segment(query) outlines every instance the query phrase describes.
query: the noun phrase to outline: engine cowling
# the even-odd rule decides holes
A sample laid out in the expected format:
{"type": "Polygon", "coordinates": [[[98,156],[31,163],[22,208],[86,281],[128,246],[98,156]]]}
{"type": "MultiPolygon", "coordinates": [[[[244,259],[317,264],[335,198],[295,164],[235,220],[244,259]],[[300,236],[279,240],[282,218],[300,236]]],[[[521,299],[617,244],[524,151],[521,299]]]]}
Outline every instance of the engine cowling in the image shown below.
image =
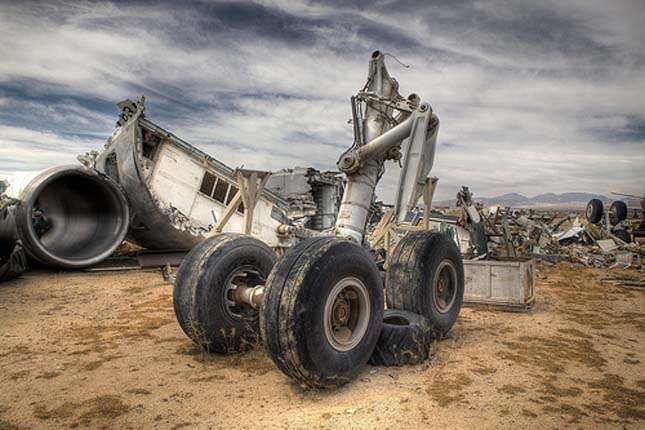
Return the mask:
{"type": "Polygon", "coordinates": [[[98,264],[113,253],[126,236],[129,225],[129,207],[125,195],[114,181],[93,169],[82,166],[59,166],[42,171],[29,179],[11,186],[6,193],[20,201],[14,206],[9,208],[4,218],[0,219],[0,244],[3,248],[20,239],[29,257],[48,266],[71,269],[83,268],[98,264]]]}

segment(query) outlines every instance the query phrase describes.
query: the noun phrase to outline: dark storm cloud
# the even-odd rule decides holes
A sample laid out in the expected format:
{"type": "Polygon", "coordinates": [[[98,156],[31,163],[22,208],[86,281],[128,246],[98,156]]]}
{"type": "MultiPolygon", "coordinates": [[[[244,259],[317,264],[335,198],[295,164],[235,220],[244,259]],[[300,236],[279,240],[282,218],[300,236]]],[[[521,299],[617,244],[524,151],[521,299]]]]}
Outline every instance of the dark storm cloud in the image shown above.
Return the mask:
{"type": "MultiPolygon", "coordinates": [[[[645,92],[645,29],[643,3],[636,1],[605,2],[593,0],[547,1],[341,1],[308,2],[267,0],[254,2],[202,1],[189,4],[181,2],[92,2],[0,3],[0,123],[0,174],[72,161],[76,153],[99,148],[111,133],[116,117],[115,102],[145,93],[149,117],[228,164],[275,169],[297,165],[332,169],[339,153],[352,142],[348,97],[363,85],[370,51],[380,49],[413,66],[407,70],[388,56],[388,65],[404,93],[417,92],[432,104],[442,121],[434,174],[441,178],[438,198],[452,197],[457,187],[466,182],[480,195],[516,191],[534,195],[546,191],[609,191],[615,188],[640,194],[644,176],[645,102],[638,95],[645,92]]],[[[389,164],[379,195],[391,198],[399,167],[389,164]]]]}

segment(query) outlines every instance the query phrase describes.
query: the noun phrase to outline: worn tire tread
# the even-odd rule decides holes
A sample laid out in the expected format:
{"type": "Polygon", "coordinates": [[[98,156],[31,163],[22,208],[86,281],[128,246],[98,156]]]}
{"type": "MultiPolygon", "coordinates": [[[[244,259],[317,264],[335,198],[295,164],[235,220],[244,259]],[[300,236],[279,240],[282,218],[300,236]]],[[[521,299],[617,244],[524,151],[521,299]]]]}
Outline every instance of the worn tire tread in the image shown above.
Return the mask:
{"type": "Polygon", "coordinates": [[[430,323],[424,316],[406,311],[389,309],[384,312],[383,323],[379,339],[370,359],[370,364],[381,366],[398,366],[419,364],[427,359],[433,335],[433,331],[430,323]],[[405,319],[409,324],[405,326],[388,323],[388,319],[396,317],[405,319]]]}
{"type": "MultiPolygon", "coordinates": [[[[238,339],[232,339],[233,350],[228,350],[225,345],[221,344],[216,333],[206,333],[205,327],[208,323],[206,319],[225,325],[228,321],[209,308],[210,304],[201,302],[201,295],[210,284],[205,280],[206,286],[202,282],[202,278],[207,277],[212,265],[218,265],[230,252],[245,252],[249,255],[255,253],[255,258],[262,259],[264,265],[272,267],[276,259],[275,253],[264,243],[252,237],[234,233],[222,233],[202,241],[188,253],[178,271],[173,290],[173,305],[179,325],[189,338],[199,344],[202,337],[206,335],[213,343],[209,345],[207,349],[212,352],[225,353],[237,352],[244,349],[238,346],[238,339]]],[[[253,329],[256,337],[259,330],[245,327],[246,334],[239,334],[240,340],[249,344],[253,342],[253,329]]]]}
{"type": "MultiPolygon", "coordinates": [[[[347,241],[337,237],[326,236],[311,238],[303,241],[284,255],[267,279],[267,288],[261,308],[260,329],[266,350],[279,369],[285,374],[301,384],[317,388],[328,388],[342,385],[346,380],[330,380],[319,373],[309,371],[302,359],[305,359],[311,366],[312,360],[307,355],[306,341],[297,337],[301,315],[297,314],[296,309],[302,309],[307,298],[301,288],[311,289],[311,278],[324,262],[323,258],[337,246],[343,246],[347,241]]],[[[377,270],[374,263],[374,278],[377,279],[377,270]]]]}
{"type": "Polygon", "coordinates": [[[409,311],[425,316],[431,323],[438,337],[444,336],[450,329],[454,323],[460,310],[463,301],[464,285],[464,271],[459,250],[449,236],[440,233],[427,231],[419,231],[410,233],[401,239],[394,252],[388,269],[386,273],[386,300],[388,309],[396,309],[409,311]],[[456,264],[458,282],[457,299],[456,307],[451,310],[451,316],[437,318],[431,309],[431,292],[428,288],[429,265],[432,266],[445,258],[453,259],[456,264]]]}

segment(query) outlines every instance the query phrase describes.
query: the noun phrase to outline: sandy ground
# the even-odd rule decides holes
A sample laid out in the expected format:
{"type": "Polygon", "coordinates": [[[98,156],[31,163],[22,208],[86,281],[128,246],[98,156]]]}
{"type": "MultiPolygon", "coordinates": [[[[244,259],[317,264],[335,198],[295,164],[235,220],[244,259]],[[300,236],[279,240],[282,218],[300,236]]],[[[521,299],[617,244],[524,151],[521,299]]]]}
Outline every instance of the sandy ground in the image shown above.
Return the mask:
{"type": "Polygon", "coordinates": [[[66,273],[34,273],[0,286],[0,429],[51,428],[308,428],[439,428],[472,429],[502,428],[645,429],[645,291],[600,284],[602,276],[624,274],[643,278],[639,272],[603,271],[562,264],[553,267],[539,266],[538,301],[534,309],[524,314],[465,308],[450,338],[435,344],[433,358],[422,365],[403,368],[366,367],[359,379],[339,390],[323,392],[299,388],[278,372],[262,349],[235,356],[205,356],[182,334],[172,311],[172,286],[164,281],[158,271],[96,274],[66,273]]]}

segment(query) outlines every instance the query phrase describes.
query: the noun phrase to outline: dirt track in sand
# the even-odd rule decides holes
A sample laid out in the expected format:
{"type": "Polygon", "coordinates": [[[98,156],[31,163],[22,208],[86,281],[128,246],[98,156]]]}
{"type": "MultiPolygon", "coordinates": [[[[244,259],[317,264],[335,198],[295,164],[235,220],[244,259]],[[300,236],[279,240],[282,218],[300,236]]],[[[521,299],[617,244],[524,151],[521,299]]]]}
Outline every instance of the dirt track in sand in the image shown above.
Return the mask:
{"type": "Polygon", "coordinates": [[[464,308],[450,339],[435,344],[433,358],[422,365],[404,368],[379,368],[367,366],[358,380],[339,390],[322,392],[300,389],[279,373],[262,350],[229,357],[204,355],[188,341],[175,321],[172,305],[172,286],[164,282],[159,272],[137,272],[104,274],[34,273],[0,286],[0,429],[45,428],[304,428],[453,428],[457,429],[514,428],[645,428],[645,291],[626,289],[599,283],[606,274],[644,277],[637,272],[603,271],[562,264],[554,267],[539,266],[538,301],[531,313],[519,314],[464,308]]]}

